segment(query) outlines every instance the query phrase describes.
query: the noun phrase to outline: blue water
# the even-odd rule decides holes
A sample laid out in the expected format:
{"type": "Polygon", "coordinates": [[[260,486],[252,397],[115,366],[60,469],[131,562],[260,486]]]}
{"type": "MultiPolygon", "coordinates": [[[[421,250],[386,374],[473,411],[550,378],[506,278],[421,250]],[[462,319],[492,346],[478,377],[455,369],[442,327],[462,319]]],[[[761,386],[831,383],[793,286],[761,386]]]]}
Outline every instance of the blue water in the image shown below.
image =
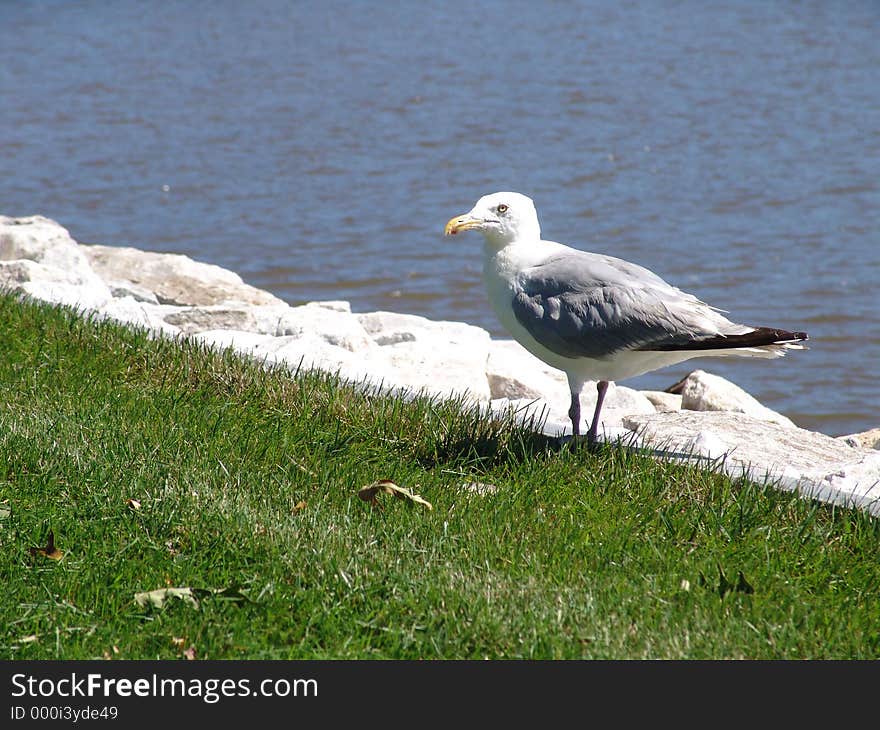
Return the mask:
{"type": "Polygon", "coordinates": [[[226,267],[294,304],[318,298],[348,298],[356,311],[387,309],[471,322],[503,335],[486,302],[479,276],[479,235],[443,239],[443,224],[488,191],[517,190],[535,198],[546,238],[636,261],[747,323],[809,330],[812,350],[778,361],[696,361],[627,382],[635,387],[664,388],[697,366],[730,378],[801,425],[835,435],[880,426],[880,319],[876,296],[880,267],[880,2],[458,2],[430,3],[165,2],[32,2],[0,3],[0,214],[43,214],[62,222],[77,240],[183,253],[226,267]]]}

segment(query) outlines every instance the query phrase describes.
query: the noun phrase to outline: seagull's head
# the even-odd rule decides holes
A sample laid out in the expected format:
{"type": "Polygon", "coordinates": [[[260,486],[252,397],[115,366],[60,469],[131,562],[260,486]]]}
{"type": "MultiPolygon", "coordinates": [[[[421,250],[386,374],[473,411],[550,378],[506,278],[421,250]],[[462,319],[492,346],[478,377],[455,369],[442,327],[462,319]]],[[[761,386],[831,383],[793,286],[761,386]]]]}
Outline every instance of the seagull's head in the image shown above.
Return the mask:
{"type": "Polygon", "coordinates": [[[497,192],[480,198],[470,212],[454,217],[445,226],[445,235],[454,235],[462,231],[477,230],[485,236],[488,242],[500,248],[514,242],[536,242],[540,240],[541,233],[536,210],[533,201],[527,196],[513,192],[497,192]]]}

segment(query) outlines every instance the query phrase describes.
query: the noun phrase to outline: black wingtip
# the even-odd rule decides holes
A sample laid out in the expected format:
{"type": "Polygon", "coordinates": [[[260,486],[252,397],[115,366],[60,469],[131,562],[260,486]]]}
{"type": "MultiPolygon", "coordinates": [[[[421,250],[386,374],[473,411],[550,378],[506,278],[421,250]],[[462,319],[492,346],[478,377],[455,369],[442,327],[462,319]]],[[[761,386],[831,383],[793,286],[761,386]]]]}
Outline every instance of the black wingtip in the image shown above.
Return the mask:
{"type": "Polygon", "coordinates": [[[808,332],[791,332],[783,330],[768,328],[757,328],[753,333],[749,333],[746,337],[751,336],[773,338],[773,342],[768,342],[765,344],[785,344],[799,342],[809,340],[808,332]]]}
{"type": "Polygon", "coordinates": [[[703,339],[651,344],[642,349],[654,351],[695,351],[719,349],[730,349],[789,344],[809,340],[807,332],[793,332],[774,328],[760,327],[748,333],[736,335],[720,335],[703,339]]]}

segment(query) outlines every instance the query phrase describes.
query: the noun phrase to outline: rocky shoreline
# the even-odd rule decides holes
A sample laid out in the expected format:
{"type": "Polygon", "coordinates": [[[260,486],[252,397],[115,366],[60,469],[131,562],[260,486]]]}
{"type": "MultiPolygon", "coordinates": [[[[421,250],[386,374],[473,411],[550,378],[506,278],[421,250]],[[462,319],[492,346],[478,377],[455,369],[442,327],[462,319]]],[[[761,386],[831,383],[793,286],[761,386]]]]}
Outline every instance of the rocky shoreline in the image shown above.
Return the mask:
{"type": "MultiPolygon", "coordinates": [[[[390,312],[353,313],[347,301],[321,301],[293,307],[271,294],[249,285],[233,272],[180,255],[151,253],[132,248],[78,244],[60,224],[41,216],[17,218],[0,216],[0,288],[149,330],[155,336],[190,337],[214,347],[228,347],[269,364],[284,363],[336,372],[352,381],[399,392],[422,392],[440,397],[463,396],[497,413],[513,410],[518,418],[529,419],[543,432],[553,436],[571,433],[567,415],[569,395],[565,376],[542,363],[513,341],[492,339],[487,331],[471,325],[390,312]]],[[[747,476],[830,503],[859,507],[880,516],[880,429],[838,438],[798,428],[786,417],[767,408],[733,383],[696,369],[671,393],[612,386],[606,399],[600,432],[606,440],[620,439],[653,449],[660,457],[708,460],[733,477],[747,476]]],[[[588,385],[582,399],[584,413],[592,413],[594,392],[588,385]]]]}

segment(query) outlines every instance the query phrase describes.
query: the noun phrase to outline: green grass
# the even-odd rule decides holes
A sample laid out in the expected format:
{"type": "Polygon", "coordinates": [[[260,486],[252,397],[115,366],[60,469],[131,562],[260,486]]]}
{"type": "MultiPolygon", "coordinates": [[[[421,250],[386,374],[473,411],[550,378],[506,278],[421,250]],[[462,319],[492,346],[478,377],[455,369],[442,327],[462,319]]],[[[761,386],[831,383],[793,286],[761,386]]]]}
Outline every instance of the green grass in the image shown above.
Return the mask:
{"type": "Polygon", "coordinates": [[[365,395],[329,376],[268,371],[237,357],[79,318],[67,311],[0,297],[0,659],[176,658],[192,646],[198,658],[872,658],[880,657],[880,526],[863,512],[814,504],[789,494],[608,447],[594,453],[558,448],[513,423],[492,420],[456,404],[365,395]],[[380,478],[392,479],[432,502],[433,510],[383,495],[380,510],[359,499],[357,489],[380,478]],[[168,586],[204,589],[197,607],[176,599],[160,609],[137,606],[134,594],[168,586]],[[61,560],[33,553],[53,531],[61,560]],[[494,494],[475,494],[461,486],[472,481],[498,486],[494,494]]]}

